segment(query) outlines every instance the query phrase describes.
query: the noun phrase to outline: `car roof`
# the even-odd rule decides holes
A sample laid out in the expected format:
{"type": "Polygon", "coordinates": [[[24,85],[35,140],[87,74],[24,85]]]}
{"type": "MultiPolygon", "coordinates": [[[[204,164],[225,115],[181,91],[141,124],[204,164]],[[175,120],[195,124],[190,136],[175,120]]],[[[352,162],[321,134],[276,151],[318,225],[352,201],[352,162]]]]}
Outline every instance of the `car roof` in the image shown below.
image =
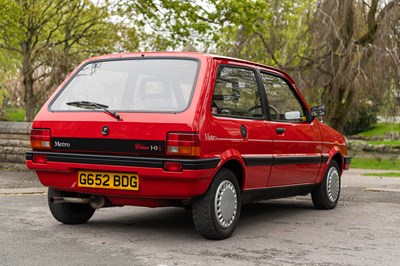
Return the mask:
{"type": "Polygon", "coordinates": [[[231,57],[205,53],[197,52],[186,52],[166,51],[161,52],[130,52],[109,54],[93,57],[86,60],[85,59],[85,63],[89,61],[94,61],[110,59],[125,58],[150,57],[189,57],[193,58],[206,59],[210,58],[231,61],[248,64],[262,68],[267,69],[280,74],[286,78],[289,82],[293,84],[295,83],[291,77],[288,74],[281,70],[273,67],[254,62],[242,59],[235,58],[231,57]]]}

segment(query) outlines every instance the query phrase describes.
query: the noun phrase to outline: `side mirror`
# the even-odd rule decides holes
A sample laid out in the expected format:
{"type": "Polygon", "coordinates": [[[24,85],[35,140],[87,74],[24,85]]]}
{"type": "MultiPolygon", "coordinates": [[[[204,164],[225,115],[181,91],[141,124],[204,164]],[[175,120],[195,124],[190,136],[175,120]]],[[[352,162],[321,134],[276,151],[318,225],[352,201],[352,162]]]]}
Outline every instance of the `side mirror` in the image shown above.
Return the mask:
{"type": "Polygon", "coordinates": [[[324,105],[317,105],[319,106],[312,107],[311,110],[311,116],[313,117],[324,116],[326,113],[326,106],[324,105]]]}
{"type": "Polygon", "coordinates": [[[288,112],[285,112],[285,119],[288,120],[300,120],[301,118],[301,113],[298,111],[292,111],[288,112]]]}

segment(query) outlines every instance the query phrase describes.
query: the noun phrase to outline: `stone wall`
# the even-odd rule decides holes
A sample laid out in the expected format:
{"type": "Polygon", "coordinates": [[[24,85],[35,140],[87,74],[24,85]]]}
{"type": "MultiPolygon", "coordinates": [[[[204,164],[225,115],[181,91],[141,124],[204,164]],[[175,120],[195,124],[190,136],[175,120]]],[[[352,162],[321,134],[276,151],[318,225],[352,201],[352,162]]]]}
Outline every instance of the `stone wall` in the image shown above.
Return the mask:
{"type": "Polygon", "coordinates": [[[30,143],[29,136],[31,127],[31,123],[19,122],[0,122],[0,168],[21,169],[26,169],[25,164],[25,151],[30,149],[30,143]]]}

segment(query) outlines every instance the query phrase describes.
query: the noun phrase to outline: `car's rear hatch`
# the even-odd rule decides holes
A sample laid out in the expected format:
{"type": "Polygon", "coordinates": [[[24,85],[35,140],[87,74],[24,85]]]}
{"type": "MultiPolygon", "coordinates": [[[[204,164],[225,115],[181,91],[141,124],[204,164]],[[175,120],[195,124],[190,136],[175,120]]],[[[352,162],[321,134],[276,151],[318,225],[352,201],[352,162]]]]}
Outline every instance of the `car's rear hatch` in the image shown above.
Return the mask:
{"type": "MultiPolygon", "coordinates": [[[[56,121],[38,121],[34,123],[34,128],[45,129],[50,129],[50,141],[51,151],[58,152],[85,153],[97,154],[149,156],[160,156],[162,157],[166,155],[166,144],[169,134],[176,132],[193,132],[193,127],[190,122],[182,123],[176,121],[185,121],[183,115],[166,114],[158,115],[138,114],[129,113],[121,114],[122,120],[117,122],[109,118],[107,114],[97,112],[95,113],[75,113],[74,115],[88,118],[87,121],[72,120],[71,118],[64,121],[61,118],[56,121]]],[[[56,117],[65,116],[60,114],[52,114],[56,117]]]]}
{"type": "Polygon", "coordinates": [[[196,131],[193,120],[196,112],[196,107],[191,104],[197,83],[197,78],[200,67],[198,60],[189,58],[153,57],[141,57],[106,60],[100,60],[90,61],[82,65],[49,102],[47,109],[40,112],[34,122],[33,128],[49,130],[50,149],[55,152],[84,153],[118,155],[158,156],[165,156],[169,136],[175,132],[188,133],[196,131]]]}

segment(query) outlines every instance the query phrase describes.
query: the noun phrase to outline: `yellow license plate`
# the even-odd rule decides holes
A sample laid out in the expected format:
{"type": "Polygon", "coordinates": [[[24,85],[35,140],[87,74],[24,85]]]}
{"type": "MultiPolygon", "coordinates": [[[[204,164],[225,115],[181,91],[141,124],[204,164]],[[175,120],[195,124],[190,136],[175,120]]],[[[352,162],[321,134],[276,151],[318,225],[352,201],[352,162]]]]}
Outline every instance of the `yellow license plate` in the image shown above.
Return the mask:
{"type": "Polygon", "coordinates": [[[85,171],[78,171],[78,187],[99,188],[111,189],[128,190],[139,190],[139,178],[137,174],[127,173],[102,172],[85,171]]]}

